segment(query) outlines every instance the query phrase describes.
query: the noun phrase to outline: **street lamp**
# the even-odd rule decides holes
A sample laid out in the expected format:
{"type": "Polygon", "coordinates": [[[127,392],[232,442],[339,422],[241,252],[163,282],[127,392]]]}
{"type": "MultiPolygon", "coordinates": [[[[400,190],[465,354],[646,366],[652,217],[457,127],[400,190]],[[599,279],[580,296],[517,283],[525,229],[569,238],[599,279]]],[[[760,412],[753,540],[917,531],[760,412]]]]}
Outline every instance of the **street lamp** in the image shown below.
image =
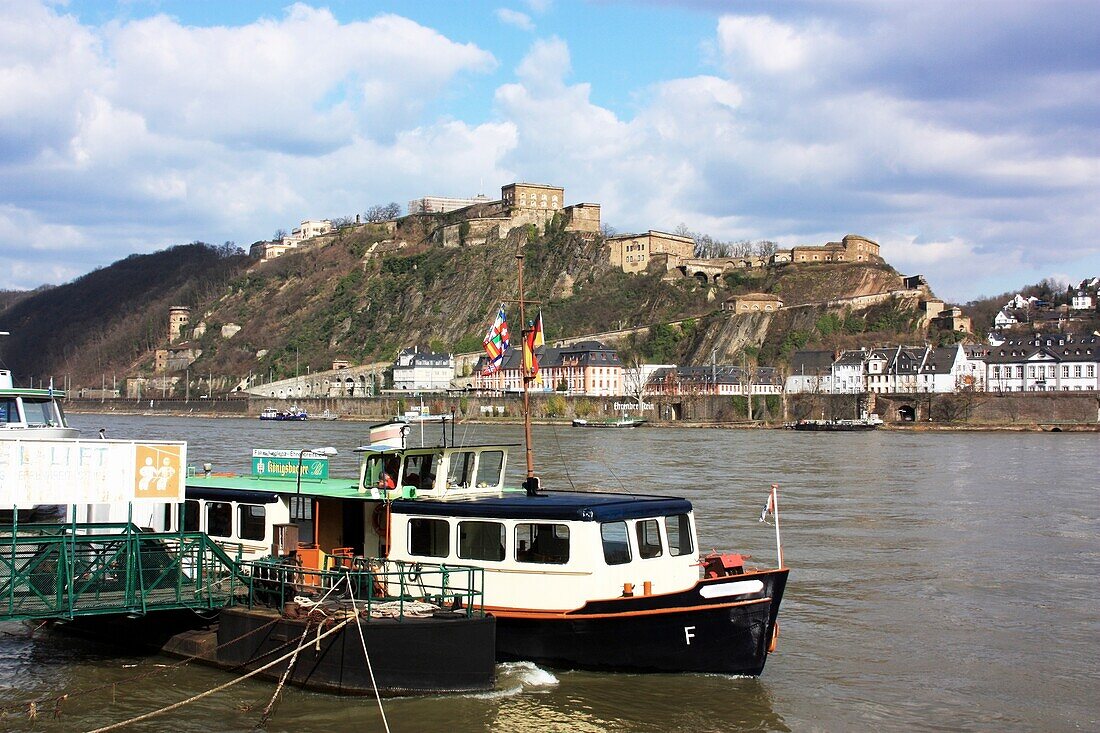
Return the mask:
{"type": "Polygon", "coordinates": [[[301,478],[304,455],[309,453],[319,457],[329,457],[337,455],[338,451],[333,446],[325,447],[310,449],[302,449],[299,453],[299,457],[297,471],[296,494],[300,495],[301,478]]]}

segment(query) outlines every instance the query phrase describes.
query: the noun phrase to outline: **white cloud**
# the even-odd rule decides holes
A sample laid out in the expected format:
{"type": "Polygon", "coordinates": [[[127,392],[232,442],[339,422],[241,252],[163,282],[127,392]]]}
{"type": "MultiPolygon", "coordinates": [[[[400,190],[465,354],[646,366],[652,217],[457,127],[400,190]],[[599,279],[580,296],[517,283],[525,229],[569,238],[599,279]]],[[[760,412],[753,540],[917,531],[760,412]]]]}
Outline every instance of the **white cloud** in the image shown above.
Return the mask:
{"type": "MultiPolygon", "coordinates": [[[[605,75],[575,68],[569,45],[576,18],[562,18],[562,36],[534,40],[508,80],[495,86],[490,110],[453,111],[479,99],[468,79],[496,69],[491,52],[393,14],[341,23],[330,11],[301,4],[243,26],[192,27],[164,15],[98,27],[82,24],[59,5],[13,0],[0,6],[6,36],[0,59],[0,191],[10,222],[0,228],[0,249],[17,272],[33,272],[36,253],[95,266],[131,252],[195,239],[251,241],[309,216],[347,215],[374,204],[426,194],[490,193],[510,180],[538,180],[566,186],[568,200],[601,202],[605,219],[622,230],[687,226],[726,239],[767,237],[786,244],[823,242],[853,231],[881,240],[886,257],[902,271],[922,271],[945,298],[1008,288],[984,283],[1083,267],[1099,271],[1100,151],[1096,127],[1100,68],[1078,28],[1095,27],[1025,1],[1006,19],[982,8],[943,13],[945,6],[816,4],[773,8],[768,16],[728,14],[714,20],[709,65],[676,77],[643,77],[622,108],[603,102],[619,94],[605,75]],[[72,246],[45,250],[55,240],[72,246]]],[[[550,2],[526,2],[522,11],[499,8],[495,19],[530,31],[550,2]]]]}
{"type": "Polygon", "coordinates": [[[729,15],[719,19],[717,32],[718,47],[729,63],[736,67],[746,65],[751,69],[771,73],[785,73],[807,69],[811,62],[818,64],[823,61],[822,56],[830,52],[836,41],[832,34],[820,29],[800,30],[766,16],[741,16],[729,15]]]}
{"type": "Polygon", "coordinates": [[[535,26],[530,16],[524,13],[514,10],[506,8],[499,8],[495,11],[495,15],[500,22],[506,25],[510,25],[525,31],[533,31],[535,26]]]}

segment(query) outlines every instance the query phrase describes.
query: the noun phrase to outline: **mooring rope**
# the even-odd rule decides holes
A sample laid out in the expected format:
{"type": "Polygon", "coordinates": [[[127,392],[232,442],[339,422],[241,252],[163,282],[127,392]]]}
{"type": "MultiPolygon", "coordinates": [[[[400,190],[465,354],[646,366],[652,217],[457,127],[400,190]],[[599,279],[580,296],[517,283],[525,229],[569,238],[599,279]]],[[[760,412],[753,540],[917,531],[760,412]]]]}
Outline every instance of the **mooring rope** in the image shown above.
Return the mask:
{"type": "MultiPolygon", "coordinates": [[[[365,643],[365,639],[354,593],[351,593],[351,603],[367,665],[368,670],[385,731],[390,733],[390,731],[375,677],[371,660],[365,643]]],[[[350,573],[345,573],[350,589],[350,573]]]]}
{"type": "MultiPolygon", "coordinates": [[[[122,728],[163,714],[187,705],[236,685],[254,676],[263,672],[297,653],[299,649],[295,650],[276,659],[271,662],[228,682],[179,702],[164,707],[120,722],[88,731],[87,733],[104,733],[122,728]]],[[[347,618],[336,625],[317,638],[324,638],[336,632],[351,622],[353,618],[347,618]]]]}
{"type": "MultiPolygon", "coordinates": [[[[295,666],[299,652],[306,644],[305,640],[311,625],[307,622],[304,626],[298,645],[279,682],[270,701],[264,710],[258,727],[265,728],[288,678],[292,672],[295,666]]],[[[320,629],[320,623],[317,628],[320,629]]]]}

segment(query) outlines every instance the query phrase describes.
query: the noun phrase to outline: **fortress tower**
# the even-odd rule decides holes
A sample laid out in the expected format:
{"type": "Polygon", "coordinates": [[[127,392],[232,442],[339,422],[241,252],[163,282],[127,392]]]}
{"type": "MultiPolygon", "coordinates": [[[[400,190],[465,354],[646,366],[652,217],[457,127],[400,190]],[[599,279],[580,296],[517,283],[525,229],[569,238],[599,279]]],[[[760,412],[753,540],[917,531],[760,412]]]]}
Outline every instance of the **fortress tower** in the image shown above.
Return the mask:
{"type": "Polygon", "coordinates": [[[181,335],[182,329],[189,324],[190,312],[190,308],[185,306],[171,306],[169,310],[168,337],[170,343],[177,341],[181,335]]]}

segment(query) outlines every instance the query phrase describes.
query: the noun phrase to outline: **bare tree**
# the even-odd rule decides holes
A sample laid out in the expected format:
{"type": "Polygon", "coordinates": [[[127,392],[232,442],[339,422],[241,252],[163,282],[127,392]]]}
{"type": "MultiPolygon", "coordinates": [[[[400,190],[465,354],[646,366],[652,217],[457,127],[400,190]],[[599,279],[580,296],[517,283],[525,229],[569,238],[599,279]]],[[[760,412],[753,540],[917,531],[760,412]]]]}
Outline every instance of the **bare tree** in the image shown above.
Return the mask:
{"type": "Polygon", "coordinates": [[[364,220],[370,223],[378,223],[395,219],[401,216],[401,206],[396,202],[391,202],[388,204],[371,206],[366,211],[364,215],[364,220]]]}
{"type": "Polygon", "coordinates": [[[276,230],[273,236],[272,241],[281,241],[288,235],[285,229],[281,228],[276,230]]]}
{"type": "Polygon", "coordinates": [[[760,240],[755,243],[754,248],[756,255],[763,257],[769,257],[777,252],[778,248],[778,244],[776,242],[768,240],[760,240]]]}
{"type": "Polygon", "coordinates": [[[601,226],[601,233],[604,238],[608,238],[614,236],[618,233],[617,229],[608,223],[603,223],[601,226]]]}

